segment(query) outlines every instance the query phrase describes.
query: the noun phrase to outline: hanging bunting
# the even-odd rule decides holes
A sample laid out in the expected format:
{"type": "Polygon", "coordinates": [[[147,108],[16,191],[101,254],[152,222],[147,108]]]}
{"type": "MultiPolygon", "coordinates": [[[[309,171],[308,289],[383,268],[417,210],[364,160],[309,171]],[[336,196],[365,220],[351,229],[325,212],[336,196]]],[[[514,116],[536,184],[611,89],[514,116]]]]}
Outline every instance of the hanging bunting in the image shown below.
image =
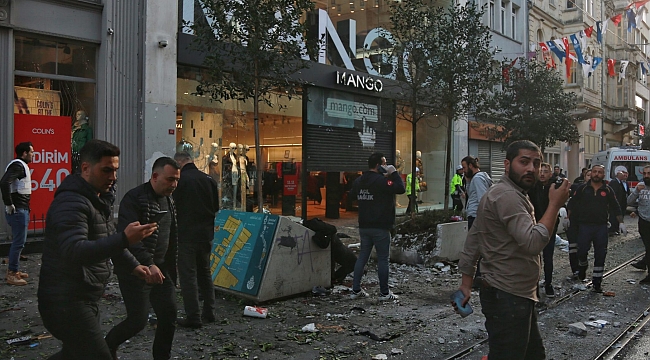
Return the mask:
{"type": "Polygon", "coordinates": [[[567,79],[570,79],[571,75],[571,67],[574,60],[576,60],[576,59],[573,55],[573,54],[568,53],[565,61],[566,69],[566,75],[567,79]]]}
{"type": "Polygon", "coordinates": [[[602,62],[602,58],[600,57],[594,57],[593,61],[592,70],[589,76],[594,72],[598,65],[602,62]]]}
{"type": "Polygon", "coordinates": [[[618,14],[610,18],[615,26],[618,26],[622,19],[622,14],[618,14]]]}
{"type": "Polygon", "coordinates": [[[593,26],[590,26],[590,27],[584,30],[585,35],[590,38],[591,38],[592,33],[594,29],[593,26]]]}
{"type": "Polygon", "coordinates": [[[555,41],[559,41],[560,40],[556,40],[547,42],[548,46],[548,47],[558,58],[560,63],[562,62],[565,56],[565,53],[564,48],[562,43],[555,43],[555,41]]]}
{"type": "Polygon", "coordinates": [[[587,49],[587,37],[586,32],[587,31],[583,30],[578,33],[577,34],[580,41],[581,48],[583,49],[587,49]]]}
{"type": "Polygon", "coordinates": [[[602,26],[602,33],[603,35],[606,34],[609,21],[609,19],[607,19],[603,21],[602,26]]]}
{"type": "Polygon", "coordinates": [[[614,59],[608,59],[607,62],[608,70],[608,74],[610,77],[614,77],[615,75],[615,68],[614,70],[616,60],[614,59]]]}
{"type": "Polygon", "coordinates": [[[637,9],[649,2],[650,0],[644,0],[640,1],[637,1],[630,4],[624,9],[627,10],[631,8],[633,6],[637,9]]]}
{"type": "Polygon", "coordinates": [[[569,39],[567,37],[563,37],[562,40],[564,48],[566,55],[567,58],[569,58],[569,39]]]}
{"type": "Polygon", "coordinates": [[[599,44],[602,43],[602,36],[603,32],[601,28],[602,24],[602,21],[597,21],[596,24],[596,29],[597,41],[599,44]]]}
{"type": "Polygon", "coordinates": [[[628,32],[632,32],[632,28],[636,28],[636,22],[635,15],[636,15],[632,9],[628,9],[626,13],[628,21],[628,29],[627,27],[628,32]]]}
{"type": "Polygon", "coordinates": [[[519,58],[515,58],[509,65],[504,66],[503,70],[502,71],[502,75],[506,84],[509,84],[510,80],[510,69],[514,66],[518,59],[519,58]]]}
{"type": "Polygon", "coordinates": [[[575,33],[570,36],[574,49],[576,52],[577,59],[580,64],[584,64],[585,62],[584,57],[583,59],[582,48],[580,42],[577,37],[575,33]]]}
{"type": "Polygon", "coordinates": [[[582,65],[582,66],[584,77],[589,77],[593,71],[592,62],[592,58],[590,55],[586,55],[585,57],[584,55],[584,62],[582,65]]]}
{"type": "Polygon", "coordinates": [[[621,60],[620,63],[619,79],[618,77],[619,82],[623,79],[625,79],[625,72],[626,68],[629,63],[630,62],[626,60],[621,60]]]}
{"type": "Polygon", "coordinates": [[[640,65],[643,76],[644,74],[645,76],[648,70],[646,67],[645,62],[641,61],[643,62],[640,62],[640,65]]]}
{"type": "Polygon", "coordinates": [[[541,49],[544,61],[547,69],[554,68],[555,68],[555,63],[550,51],[546,43],[542,42],[539,43],[541,49]]]}

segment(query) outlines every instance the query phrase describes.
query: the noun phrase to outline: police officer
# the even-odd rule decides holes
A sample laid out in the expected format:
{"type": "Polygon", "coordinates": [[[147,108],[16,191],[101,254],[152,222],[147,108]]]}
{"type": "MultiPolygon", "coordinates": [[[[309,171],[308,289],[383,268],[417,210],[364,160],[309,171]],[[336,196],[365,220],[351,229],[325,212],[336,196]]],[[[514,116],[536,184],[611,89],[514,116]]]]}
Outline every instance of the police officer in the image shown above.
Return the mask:
{"type": "Polygon", "coordinates": [[[607,225],[610,213],[618,218],[619,224],[619,231],[625,234],[627,233],[621,214],[621,210],[613,190],[603,180],[606,171],[602,165],[593,165],[591,173],[591,179],[577,189],[572,201],[571,222],[578,221],[578,276],[580,280],[585,280],[588,263],[588,252],[593,242],[594,250],[594,265],[592,277],[593,291],[602,293],[602,280],[608,242],[608,234],[607,225]]]}

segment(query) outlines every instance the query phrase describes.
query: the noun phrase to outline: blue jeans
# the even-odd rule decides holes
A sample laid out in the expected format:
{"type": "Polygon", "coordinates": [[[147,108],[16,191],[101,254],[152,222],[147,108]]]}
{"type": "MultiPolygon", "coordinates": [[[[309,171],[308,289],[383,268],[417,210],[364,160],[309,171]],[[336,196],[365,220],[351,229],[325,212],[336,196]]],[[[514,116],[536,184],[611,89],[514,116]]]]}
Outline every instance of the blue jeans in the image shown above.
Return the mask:
{"type": "Polygon", "coordinates": [[[360,228],[359,231],[361,244],[360,253],[354,268],[353,291],[357,292],[361,290],[361,279],[363,275],[364,268],[370,256],[373,246],[375,247],[377,255],[378,276],[379,280],[381,294],[389,294],[388,282],[389,272],[390,232],[388,229],[367,228],[360,228]]]}
{"type": "Polygon", "coordinates": [[[21,253],[25,245],[29,220],[29,210],[20,208],[17,208],[15,213],[10,215],[5,213],[6,222],[11,226],[12,232],[12,242],[9,253],[9,263],[8,270],[14,272],[19,270],[19,261],[21,253]]]}
{"type": "Polygon", "coordinates": [[[480,299],[482,311],[486,318],[485,325],[488,333],[489,355],[489,360],[532,360],[545,359],[545,351],[537,322],[537,314],[534,301],[513,295],[489,286],[484,283],[480,292],[480,299]]]}

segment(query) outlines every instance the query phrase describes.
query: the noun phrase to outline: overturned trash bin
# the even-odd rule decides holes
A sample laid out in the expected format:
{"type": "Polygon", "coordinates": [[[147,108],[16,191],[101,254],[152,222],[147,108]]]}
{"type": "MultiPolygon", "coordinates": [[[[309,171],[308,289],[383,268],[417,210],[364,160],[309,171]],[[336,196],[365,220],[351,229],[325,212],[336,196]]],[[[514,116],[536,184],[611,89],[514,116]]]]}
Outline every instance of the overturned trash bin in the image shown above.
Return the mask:
{"type": "Polygon", "coordinates": [[[218,290],[246,298],[258,303],[311,291],[315,284],[330,285],[331,261],[330,248],[322,249],[311,240],[314,232],[285,217],[267,214],[221,210],[215,220],[215,232],[210,262],[213,282],[218,290]]]}

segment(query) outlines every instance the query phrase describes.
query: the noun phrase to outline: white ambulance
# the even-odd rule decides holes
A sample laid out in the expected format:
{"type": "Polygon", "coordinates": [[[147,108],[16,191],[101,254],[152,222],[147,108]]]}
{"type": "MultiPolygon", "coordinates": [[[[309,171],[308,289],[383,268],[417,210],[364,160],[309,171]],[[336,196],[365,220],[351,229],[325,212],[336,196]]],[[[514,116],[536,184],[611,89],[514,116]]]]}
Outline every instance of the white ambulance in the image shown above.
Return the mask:
{"type": "Polygon", "coordinates": [[[615,147],[598,153],[592,158],[591,165],[603,165],[605,168],[605,180],[609,181],[616,177],[615,169],[620,166],[624,166],[628,172],[628,182],[632,188],[636,187],[637,183],[643,179],[642,173],[643,167],[650,164],[650,151],[646,150],[642,150],[638,147],[627,146],[625,147],[615,147]]]}

